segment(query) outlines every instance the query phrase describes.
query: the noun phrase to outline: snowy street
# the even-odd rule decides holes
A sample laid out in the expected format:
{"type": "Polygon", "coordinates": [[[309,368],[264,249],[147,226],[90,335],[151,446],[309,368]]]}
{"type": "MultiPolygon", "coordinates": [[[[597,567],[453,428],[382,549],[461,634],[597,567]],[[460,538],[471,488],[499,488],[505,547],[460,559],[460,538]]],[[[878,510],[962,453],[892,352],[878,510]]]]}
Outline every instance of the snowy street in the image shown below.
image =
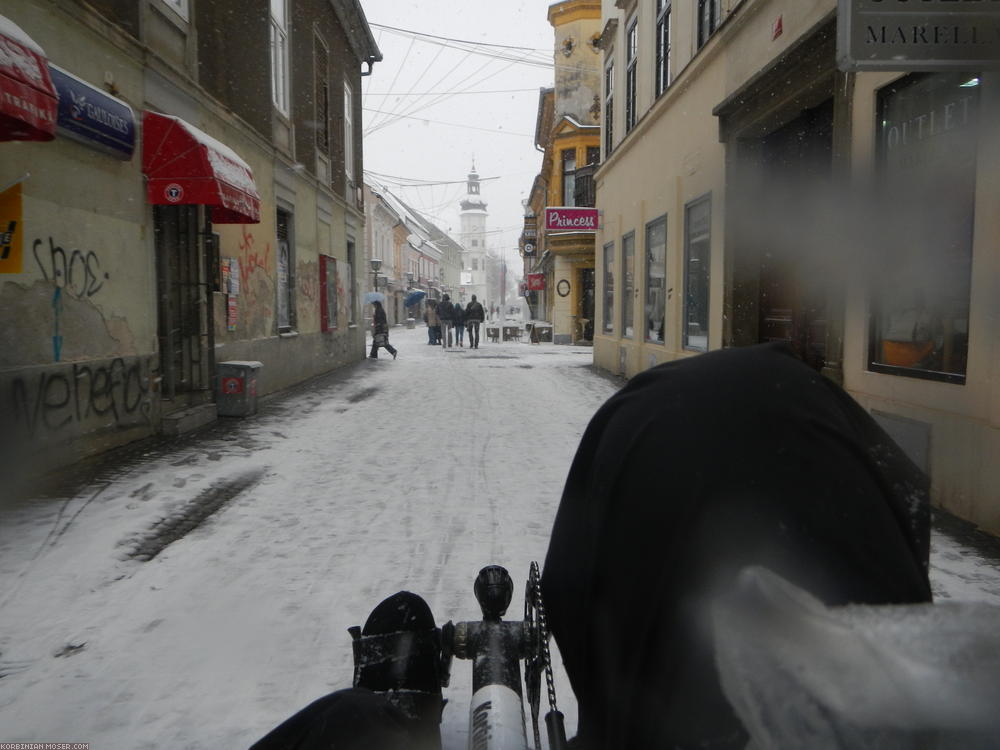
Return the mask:
{"type": "MultiPolygon", "coordinates": [[[[396,361],[385,353],[263,402],[256,418],[221,420],[197,435],[168,440],[80,483],[62,496],[34,497],[0,506],[0,741],[88,742],[93,749],[244,748],[310,701],[352,682],[350,625],[361,625],[378,600],[402,588],[425,596],[439,623],[480,618],[471,583],[482,565],[505,565],[516,582],[509,617],[520,618],[529,563],[544,560],[550,528],[574,451],[589,418],[619,384],[594,372],[591,348],[485,341],[475,351],[428,346],[426,327],[411,330],[393,328],[390,339],[400,352],[396,361]]],[[[1000,567],[936,532],[932,555],[934,591],[939,598],[1000,603],[1000,567]]],[[[472,667],[456,659],[443,722],[444,748],[464,748],[472,667]]],[[[577,709],[555,652],[558,697],[572,737],[577,709]]]]}

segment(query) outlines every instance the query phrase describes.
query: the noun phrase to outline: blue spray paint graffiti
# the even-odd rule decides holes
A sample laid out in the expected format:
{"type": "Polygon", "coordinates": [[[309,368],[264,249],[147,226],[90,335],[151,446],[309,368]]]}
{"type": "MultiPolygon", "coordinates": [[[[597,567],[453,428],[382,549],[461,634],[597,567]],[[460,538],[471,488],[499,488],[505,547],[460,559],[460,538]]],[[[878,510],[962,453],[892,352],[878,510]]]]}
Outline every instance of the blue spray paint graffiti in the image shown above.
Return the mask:
{"type": "Polygon", "coordinates": [[[60,325],[63,307],[61,294],[62,292],[62,287],[56,286],[54,292],[52,302],[54,313],[53,348],[54,361],[59,362],[61,358],[62,341],[62,337],[60,333],[60,325]]]}

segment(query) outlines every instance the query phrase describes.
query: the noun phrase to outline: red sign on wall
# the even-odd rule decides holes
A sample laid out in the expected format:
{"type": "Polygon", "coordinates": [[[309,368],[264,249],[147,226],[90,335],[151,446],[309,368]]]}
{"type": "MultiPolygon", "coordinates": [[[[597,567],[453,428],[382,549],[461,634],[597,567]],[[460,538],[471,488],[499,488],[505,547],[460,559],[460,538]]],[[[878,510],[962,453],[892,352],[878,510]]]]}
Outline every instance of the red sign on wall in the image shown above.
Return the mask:
{"type": "Polygon", "coordinates": [[[550,231],[596,231],[598,227],[598,209],[594,208],[562,207],[546,207],[545,212],[545,230],[550,231]]]}
{"type": "Polygon", "coordinates": [[[530,291],[541,291],[545,289],[545,275],[540,273],[535,273],[531,274],[527,274],[527,289],[530,291]]]}

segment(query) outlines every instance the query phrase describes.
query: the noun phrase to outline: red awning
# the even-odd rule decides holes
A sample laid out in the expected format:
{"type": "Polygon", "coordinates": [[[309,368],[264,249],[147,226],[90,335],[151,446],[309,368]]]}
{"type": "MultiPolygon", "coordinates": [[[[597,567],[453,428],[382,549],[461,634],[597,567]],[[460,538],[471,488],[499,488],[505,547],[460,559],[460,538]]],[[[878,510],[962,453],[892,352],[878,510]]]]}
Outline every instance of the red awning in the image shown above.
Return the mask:
{"type": "Polygon", "coordinates": [[[151,204],[197,204],[211,206],[212,223],[260,223],[260,198],[250,167],[230,148],[180,118],[147,111],[143,113],[143,171],[147,178],[147,197],[151,204]]]}
{"type": "Polygon", "coordinates": [[[0,141],[18,140],[39,141],[53,140],[55,134],[58,104],[58,98],[51,80],[43,50],[15,24],[4,16],[0,16],[0,141]]]}

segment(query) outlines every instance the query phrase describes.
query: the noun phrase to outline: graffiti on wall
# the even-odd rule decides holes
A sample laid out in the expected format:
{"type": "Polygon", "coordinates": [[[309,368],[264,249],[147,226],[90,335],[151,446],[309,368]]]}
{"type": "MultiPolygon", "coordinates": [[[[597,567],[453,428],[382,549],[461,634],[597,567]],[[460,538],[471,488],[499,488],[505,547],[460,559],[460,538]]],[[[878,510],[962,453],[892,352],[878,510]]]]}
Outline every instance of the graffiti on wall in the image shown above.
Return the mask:
{"type": "Polygon", "coordinates": [[[118,428],[151,423],[150,377],[151,358],[117,358],[100,362],[76,363],[29,374],[18,374],[8,382],[7,404],[12,407],[15,426],[32,438],[49,436],[66,431],[96,419],[103,426],[118,428]]]}
{"type": "Polygon", "coordinates": [[[268,271],[270,262],[271,248],[270,243],[266,243],[262,252],[255,247],[255,237],[248,229],[246,225],[242,225],[242,237],[239,242],[240,264],[239,270],[241,289],[244,295],[255,295],[256,291],[255,286],[249,282],[258,274],[262,274],[269,279],[270,277],[268,271]]]}
{"type": "Polygon", "coordinates": [[[98,254],[94,250],[85,251],[78,249],[66,250],[54,242],[53,238],[49,236],[46,250],[44,240],[37,238],[32,242],[33,255],[44,278],[67,293],[79,298],[95,296],[103,288],[105,281],[110,280],[110,274],[102,269],[98,254]]]}
{"type": "Polygon", "coordinates": [[[64,339],[61,333],[61,323],[63,312],[63,293],[68,294],[80,299],[91,298],[103,289],[105,281],[110,280],[110,274],[102,269],[99,255],[93,250],[86,251],[74,248],[68,251],[56,243],[50,235],[46,241],[40,238],[34,238],[32,245],[32,252],[37,265],[45,281],[53,284],[53,295],[51,303],[53,310],[53,332],[52,337],[53,361],[60,362],[64,339]]]}

